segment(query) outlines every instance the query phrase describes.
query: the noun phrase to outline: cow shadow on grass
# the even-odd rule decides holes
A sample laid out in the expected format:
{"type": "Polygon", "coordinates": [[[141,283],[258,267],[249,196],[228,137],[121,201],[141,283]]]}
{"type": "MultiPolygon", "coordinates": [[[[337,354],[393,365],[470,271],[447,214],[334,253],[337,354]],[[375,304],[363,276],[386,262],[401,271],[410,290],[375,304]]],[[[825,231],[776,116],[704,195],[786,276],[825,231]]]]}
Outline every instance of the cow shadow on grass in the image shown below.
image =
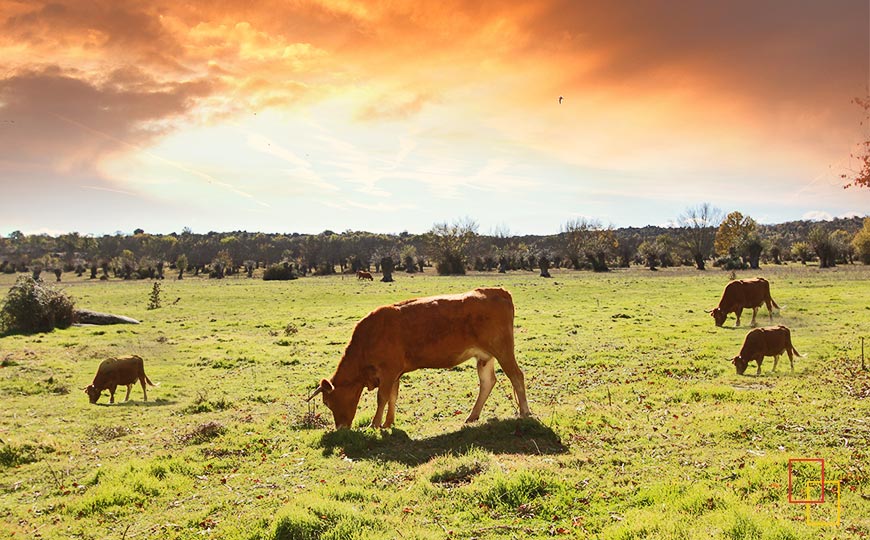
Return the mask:
{"type": "Polygon", "coordinates": [[[157,407],[173,405],[177,403],[177,402],[173,400],[161,399],[145,401],[131,399],[128,401],[121,401],[111,404],[107,402],[101,403],[99,402],[94,405],[105,407],[157,407]]]}
{"type": "Polygon", "coordinates": [[[553,430],[534,419],[510,419],[506,420],[491,420],[485,423],[463,427],[459,430],[420,439],[411,439],[405,431],[395,428],[391,430],[346,430],[330,431],[323,434],[319,442],[325,456],[341,454],[352,459],[367,459],[399,462],[409,466],[416,466],[426,462],[439,455],[461,455],[473,448],[479,448],[495,454],[511,454],[548,455],[567,453],[568,449],[553,430]]]}

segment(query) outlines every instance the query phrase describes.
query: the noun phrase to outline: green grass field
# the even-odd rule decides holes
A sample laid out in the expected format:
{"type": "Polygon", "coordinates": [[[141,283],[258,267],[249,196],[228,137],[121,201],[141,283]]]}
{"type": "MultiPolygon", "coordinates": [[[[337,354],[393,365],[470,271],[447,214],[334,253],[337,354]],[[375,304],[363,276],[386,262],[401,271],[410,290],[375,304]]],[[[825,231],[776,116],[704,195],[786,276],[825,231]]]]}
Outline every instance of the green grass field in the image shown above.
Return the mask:
{"type": "MultiPolygon", "coordinates": [[[[870,267],[855,266],[826,271],[796,265],[762,270],[781,309],[773,322],[791,327],[794,345],[801,353],[791,374],[786,356],[774,374],[768,357],[759,376],[737,376],[729,359],[738,353],[752,313],[735,330],[733,314],[721,329],[705,311],[715,306],[728,279],[727,272],[680,270],[557,273],[548,281],[529,273],[481,274],[450,278],[397,274],[395,284],[367,283],[339,276],[274,283],[235,277],[220,281],[190,278],[162,282],[163,308],[147,310],[152,282],[91,281],[67,277],[62,285],[80,307],[132,316],[144,322],[137,326],[75,327],[46,334],[0,337],[0,537],[116,539],[153,538],[290,539],[415,538],[721,538],[742,539],[868,538],[870,527],[870,374],[860,371],[860,336],[870,337],[870,267]],[[375,392],[365,393],[352,431],[333,432],[331,414],[319,401],[311,415],[304,399],[320,378],[331,375],[357,321],[377,306],[412,297],[465,291],[478,286],[504,286],[514,295],[517,358],[525,373],[534,419],[516,420],[509,382],[502,374],[478,424],[462,425],[477,393],[477,377],[473,361],[449,371],[424,370],[403,376],[395,428],[379,432],[366,427],[375,409],[375,392]],[[81,389],[90,383],[101,359],[122,354],[141,354],[149,377],[160,384],[144,403],[138,385],[127,403],[90,405],[81,389]],[[806,523],[807,506],[787,502],[789,458],[824,458],[827,502],[810,507],[812,522],[831,521],[831,527],[806,523]],[[837,527],[837,496],[835,481],[839,481],[841,522],[837,527]]],[[[819,475],[814,463],[795,463],[796,497],[819,475]]],[[[0,276],[3,295],[15,276],[0,276]]],[[[767,324],[767,311],[761,308],[758,323],[767,324]]],[[[819,498],[819,487],[810,485],[811,498],[819,498]]]]}

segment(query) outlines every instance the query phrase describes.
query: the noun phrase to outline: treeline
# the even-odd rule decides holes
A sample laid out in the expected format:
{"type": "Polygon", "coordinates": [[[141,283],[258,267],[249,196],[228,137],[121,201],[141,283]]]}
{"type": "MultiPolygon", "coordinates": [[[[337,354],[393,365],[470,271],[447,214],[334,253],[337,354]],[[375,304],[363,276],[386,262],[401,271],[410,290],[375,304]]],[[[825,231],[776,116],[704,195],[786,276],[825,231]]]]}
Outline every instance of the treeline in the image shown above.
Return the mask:
{"type": "Polygon", "coordinates": [[[424,234],[378,234],[356,231],[334,232],[328,230],[318,234],[278,234],[235,232],[196,234],[187,229],[167,235],[150,234],[138,228],[133,234],[86,236],[74,232],[57,236],[23,234],[17,231],[0,240],[0,273],[30,272],[38,280],[43,272],[53,273],[58,281],[66,271],[96,279],[161,279],[170,272],[177,277],[205,274],[216,279],[243,272],[250,277],[261,267],[264,279],[291,279],[311,274],[322,275],[370,270],[382,273],[388,282],[393,272],[418,272],[433,266],[439,274],[462,274],[469,270],[506,272],[516,270],[534,271],[548,277],[550,268],[601,271],[638,264],[652,269],[689,264],[703,270],[708,264],[726,269],[757,268],[761,264],[780,264],[784,262],[816,262],[823,267],[856,262],[870,263],[870,218],[837,219],[826,222],[797,221],[773,225],[758,225],[752,218],[735,211],[722,218],[712,206],[702,205],[686,210],[673,227],[613,228],[585,218],[566,222],[558,234],[538,236],[519,236],[502,229],[490,234],[479,234],[477,224],[472,219],[436,224],[424,234]]]}

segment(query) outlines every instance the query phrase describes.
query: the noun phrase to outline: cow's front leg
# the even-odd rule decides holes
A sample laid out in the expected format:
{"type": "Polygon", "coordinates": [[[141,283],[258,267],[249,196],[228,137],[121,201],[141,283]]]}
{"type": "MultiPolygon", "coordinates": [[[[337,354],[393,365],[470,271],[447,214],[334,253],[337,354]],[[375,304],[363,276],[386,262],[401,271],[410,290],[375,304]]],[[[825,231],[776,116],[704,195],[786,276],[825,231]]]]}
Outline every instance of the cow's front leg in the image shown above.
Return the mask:
{"type": "Polygon", "coordinates": [[[756,317],[758,309],[758,307],[753,307],[752,310],[753,310],[752,319],[750,324],[753,328],[757,326],[756,317]]]}
{"type": "Polygon", "coordinates": [[[110,404],[114,404],[114,396],[116,389],[116,385],[113,385],[108,387],[108,389],[110,393],[110,404]]]}
{"type": "Polygon", "coordinates": [[[757,359],[757,369],[756,376],[760,376],[763,359],[759,359],[758,361],[757,359]]]}
{"type": "Polygon", "coordinates": [[[377,400],[378,402],[376,412],[370,424],[372,428],[382,428],[382,420],[384,409],[389,400],[390,394],[392,389],[392,385],[386,384],[381,384],[378,389],[377,400]]]}
{"type": "Polygon", "coordinates": [[[464,422],[470,423],[478,420],[483,407],[489,396],[496,382],[493,357],[477,358],[477,369],[479,377],[479,394],[472,410],[464,422]]]}
{"type": "Polygon", "coordinates": [[[383,428],[391,428],[394,422],[396,410],[396,404],[399,387],[399,381],[398,377],[392,385],[388,400],[386,416],[383,428]]]}
{"type": "Polygon", "coordinates": [[[739,308],[735,311],[736,317],[736,322],[735,326],[740,326],[740,321],[742,313],[743,308],[739,308]]]}
{"type": "Polygon", "coordinates": [[[774,355],[774,362],[772,371],[775,372],[776,372],[777,367],[779,358],[779,355],[774,355]]]}
{"type": "Polygon", "coordinates": [[[129,401],[130,393],[131,393],[132,383],[126,385],[126,393],[124,401],[126,402],[129,401]]]}

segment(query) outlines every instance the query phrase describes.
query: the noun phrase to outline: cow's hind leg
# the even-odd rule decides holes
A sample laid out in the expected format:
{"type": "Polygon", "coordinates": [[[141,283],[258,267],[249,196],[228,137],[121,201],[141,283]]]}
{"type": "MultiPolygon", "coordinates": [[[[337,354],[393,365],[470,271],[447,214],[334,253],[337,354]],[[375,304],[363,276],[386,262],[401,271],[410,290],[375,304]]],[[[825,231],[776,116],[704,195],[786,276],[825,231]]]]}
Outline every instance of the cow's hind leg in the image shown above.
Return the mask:
{"type": "Polygon", "coordinates": [[[480,386],[478,396],[471,412],[464,422],[469,423],[474,422],[479,419],[482,409],[490,394],[496,382],[495,369],[495,363],[492,357],[481,356],[477,357],[477,368],[480,386]]]}
{"type": "Polygon", "coordinates": [[[524,376],[516,361],[516,360],[512,345],[496,357],[505,374],[509,379],[512,385],[518,404],[520,417],[529,417],[531,413],[527,400],[524,376]]]}
{"type": "Polygon", "coordinates": [[[757,365],[757,369],[756,376],[760,376],[761,372],[761,368],[763,360],[763,357],[756,359],[757,365]]]}
{"type": "Polygon", "coordinates": [[[743,308],[737,308],[735,312],[736,317],[736,321],[735,326],[740,326],[740,321],[742,313],[743,308]]]}
{"type": "Polygon", "coordinates": [[[130,395],[133,384],[132,383],[126,385],[126,394],[124,400],[125,402],[130,400],[129,399],[130,395]]]}
{"type": "Polygon", "coordinates": [[[147,401],[146,379],[146,378],[144,374],[139,378],[139,379],[143,392],[143,401],[147,401]]]}
{"type": "Polygon", "coordinates": [[[116,401],[114,401],[114,396],[116,389],[116,385],[113,385],[108,387],[108,389],[110,393],[110,404],[112,404],[116,401]]]}
{"type": "Polygon", "coordinates": [[[791,372],[794,372],[793,357],[792,348],[789,343],[789,345],[786,350],[787,353],[789,358],[790,364],[791,372]]]}
{"type": "Polygon", "coordinates": [[[753,328],[757,326],[756,318],[758,309],[758,307],[757,306],[752,308],[753,313],[752,318],[750,325],[753,328]]]}
{"type": "Polygon", "coordinates": [[[775,372],[776,372],[777,367],[779,358],[779,355],[774,355],[774,362],[772,371],[775,372]]]}

